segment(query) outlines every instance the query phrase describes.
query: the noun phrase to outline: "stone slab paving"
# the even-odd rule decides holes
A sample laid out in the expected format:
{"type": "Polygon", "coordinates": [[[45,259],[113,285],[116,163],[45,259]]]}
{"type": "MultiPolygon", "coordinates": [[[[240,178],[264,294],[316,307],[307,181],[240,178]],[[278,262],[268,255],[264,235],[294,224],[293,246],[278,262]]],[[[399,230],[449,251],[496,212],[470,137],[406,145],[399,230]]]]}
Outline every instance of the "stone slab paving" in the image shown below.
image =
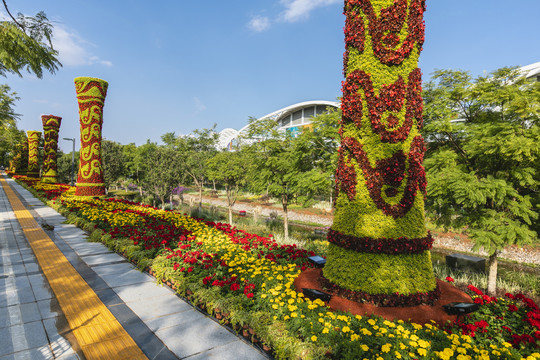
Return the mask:
{"type": "MultiPolygon", "coordinates": [[[[150,359],[220,359],[251,360],[268,359],[266,355],[178,297],[167,287],[156,284],[154,278],[138,270],[121,256],[111,252],[102,244],[88,242],[83,231],[70,224],[63,224],[65,218],[36,199],[26,190],[9,179],[9,185],[18,192],[39,223],[54,226],[54,231],[47,231],[51,238],[150,359]]],[[[66,328],[67,324],[45,279],[40,272],[39,267],[19,228],[16,237],[14,229],[19,225],[10,214],[10,205],[0,189],[0,244],[9,237],[12,247],[0,246],[2,257],[10,258],[9,284],[2,278],[4,265],[0,269],[0,307],[8,307],[25,316],[12,315],[1,317],[4,312],[0,312],[0,359],[82,359],[82,355],[73,337],[66,328]],[[13,341],[15,333],[23,340],[13,341]],[[33,334],[33,338],[25,341],[29,334],[33,334]],[[10,227],[5,227],[6,220],[10,227]]]]}
{"type": "MultiPolygon", "coordinates": [[[[47,282],[41,273],[40,269],[7,199],[3,190],[0,188],[0,360],[17,359],[81,359],[80,355],[73,348],[67,339],[61,335],[56,323],[61,321],[62,314],[54,311],[55,301],[54,297],[47,282]]],[[[33,204],[38,205],[34,200],[33,204]]]]}

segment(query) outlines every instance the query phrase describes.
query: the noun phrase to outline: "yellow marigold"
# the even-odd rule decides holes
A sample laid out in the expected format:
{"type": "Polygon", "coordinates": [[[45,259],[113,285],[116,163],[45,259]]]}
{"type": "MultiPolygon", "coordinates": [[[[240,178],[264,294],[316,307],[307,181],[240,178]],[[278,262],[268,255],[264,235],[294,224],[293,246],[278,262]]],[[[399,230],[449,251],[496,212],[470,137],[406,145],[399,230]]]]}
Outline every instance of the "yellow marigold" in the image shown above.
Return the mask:
{"type": "Polygon", "coordinates": [[[360,346],[363,351],[366,352],[370,349],[369,348],[367,345],[363,344],[360,346]]]}
{"type": "Polygon", "coordinates": [[[417,350],[418,354],[422,356],[426,356],[427,354],[427,350],[422,348],[418,348],[417,350]]]}
{"type": "Polygon", "coordinates": [[[325,327],[324,329],[323,327],[322,333],[325,334],[329,333],[329,329],[325,327]]]}
{"type": "Polygon", "coordinates": [[[381,347],[381,351],[385,353],[391,352],[390,351],[392,345],[388,343],[386,344],[381,347]]]}
{"type": "Polygon", "coordinates": [[[370,319],[369,318],[368,323],[373,326],[374,325],[376,324],[376,321],[372,319],[370,319]]]}
{"type": "Polygon", "coordinates": [[[317,336],[313,335],[311,338],[312,343],[313,342],[316,342],[317,340],[317,336]]]}
{"type": "Polygon", "coordinates": [[[343,332],[345,333],[350,332],[350,328],[348,326],[344,326],[342,329],[342,333],[343,332]]]}

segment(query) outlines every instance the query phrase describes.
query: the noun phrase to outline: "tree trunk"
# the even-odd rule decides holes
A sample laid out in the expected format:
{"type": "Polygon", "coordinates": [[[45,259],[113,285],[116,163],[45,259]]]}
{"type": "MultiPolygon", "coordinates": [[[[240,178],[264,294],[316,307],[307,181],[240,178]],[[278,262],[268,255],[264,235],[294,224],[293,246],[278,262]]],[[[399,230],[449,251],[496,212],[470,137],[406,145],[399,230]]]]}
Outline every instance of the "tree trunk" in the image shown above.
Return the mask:
{"type": "Polygon", "coordinates": [[[199,188],[199,213],[202,212],[202,185],[200,185],[199,188]]]}
{"type": "Polygon", "coordinates": [[[491,296],[496,296],[496,286],[497,274],[498,260],[499,250],[496,250],[493,254],[489,256],[488,263],[488,281],[487,294],[491,296]]]}
{"type": "Polygon", "coordinates": [[[173,207],[173,197],[172,190],[171,188],[170,199],[170,208],[172,211],[173,207]]]}
{"type": "Polygon", "coordinates": [[[282,204],[284,213],[283,217],[284,225],[284,236],[285,240],[288,240],[289,236],[288,229],[288,199],[286,195],[282,195],[282,204]]]}
{"type": "Polygon", "coordinates": [[[235,202],[232,198],[232,191],[230,187],[231,186],[226,186],[226,192],[228,208],[229,220],[229,224],[232,225],[233,225],[233,213],[232,209],[235,202]]]}

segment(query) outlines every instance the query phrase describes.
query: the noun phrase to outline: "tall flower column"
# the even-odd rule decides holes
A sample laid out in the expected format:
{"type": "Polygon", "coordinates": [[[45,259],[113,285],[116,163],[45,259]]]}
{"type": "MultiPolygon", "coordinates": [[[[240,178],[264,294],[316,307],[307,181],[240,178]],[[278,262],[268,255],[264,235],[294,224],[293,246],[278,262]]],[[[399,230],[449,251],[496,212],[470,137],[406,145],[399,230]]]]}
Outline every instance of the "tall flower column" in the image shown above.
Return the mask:
{"type": "Polygon", "coordinates": [[[62,118],[54,115],[41,115],[44,133],[44,156],[42,176],[42,182],[51,183],[57,183],[57,156],[58,138],[58,134],[62,118]]]}
{"type": "Polygon", "coordinates": [[[417,65],[424,39],[424,21],[425,0],[346,0],[344,10],[346,16],[344,68],[345,79],[343,83],[342,116],[340,127],[341,142],[336,180],[335,218],[327,237],[330,243],[327,262],[322,279],[326,286],[340,293],[382,305],[413,305],[432,302],[439,296],[431,262],[430,249],[433,241],[424,224],[425,173],[423,167],[424,141],[419,131],[422,124],[421,72],[417,65]]]}
{"type": "Polygon", "coordinates": [[[27,131],[28,141],[28,163],[27,176],[37,178],[39,177],[39,153],[38,149],[39,145],[39,142],[41,138],[41,132],[37,131],[27,131]]]}
{"type": "Polygon", "coordinates": [[[80,158],[76,189],[75,194],[79,196],[100,196],[105,194],[105,187],[103,179],[103,169],[101,157],[102,128],[103,118],[103,108],[108,86],[107,82],[101,79],[85,77],[79,77],[74,79],[79,107],[80,127],[81,137],[80,158]]]}

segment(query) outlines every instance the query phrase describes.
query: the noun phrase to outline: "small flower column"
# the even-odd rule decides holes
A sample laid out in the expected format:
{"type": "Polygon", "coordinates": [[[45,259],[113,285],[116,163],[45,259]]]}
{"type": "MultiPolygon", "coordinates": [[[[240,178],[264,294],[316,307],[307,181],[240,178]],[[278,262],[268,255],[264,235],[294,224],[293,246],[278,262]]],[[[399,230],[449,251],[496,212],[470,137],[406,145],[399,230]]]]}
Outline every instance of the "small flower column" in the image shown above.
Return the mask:
{"type": "Polygon", "coordinates": [[[27,171],[28,161],[28,140],[26,139],[20,143],[15,145],[15,154],[13,158],[13,165],[12,172],[17,175],[26,175],[27,171]]]}
{"type": "Polygon", "coordinates": [[[417,65],[424,39],[423,14],[426,0],[345,0],[344,12],[346,16],[344,68],[345,79],[343,83],[342,116],[340,127],[341,142],[336,179],[336,198],[334,222],[328,234],[329,248],[323,279],[328,287],[339,293],[383,305],[406,306],[432,302],[439,296],[429,250],[433,241],[424,224],[425,173],[423,168],[424,142],[419,130],[422,125],[421,72],[417,65]]]}
{"type": "Polygon", "coordinates": [[[103,118],[103,108],[108,86],[107,82],[101,79],[85,77],[79,77],[74,79],[79,107],[80,127],[81,137],[80,158],[75,195],[80,196],[98,196],[105,195],[105,187],[103,179],[103,170],[101,156],[102,128],[103,118]]]}
{"type": "Polygon", "coordinates": [[[57,183],[57,156],[58,138],[58,134],[62,118],[54,115],[41,115],[44,133],[44,157],[41,181],[47,183],[57,183]]]}
{"type": "Polygon", "coordinates": [[[37,178],[39,177],[39,153],[38,149],[39,145],[39,142],[41,138],[41,132],[37,131],[27,131],[28,141],[28,163],[27,176],[37,178]]]}

